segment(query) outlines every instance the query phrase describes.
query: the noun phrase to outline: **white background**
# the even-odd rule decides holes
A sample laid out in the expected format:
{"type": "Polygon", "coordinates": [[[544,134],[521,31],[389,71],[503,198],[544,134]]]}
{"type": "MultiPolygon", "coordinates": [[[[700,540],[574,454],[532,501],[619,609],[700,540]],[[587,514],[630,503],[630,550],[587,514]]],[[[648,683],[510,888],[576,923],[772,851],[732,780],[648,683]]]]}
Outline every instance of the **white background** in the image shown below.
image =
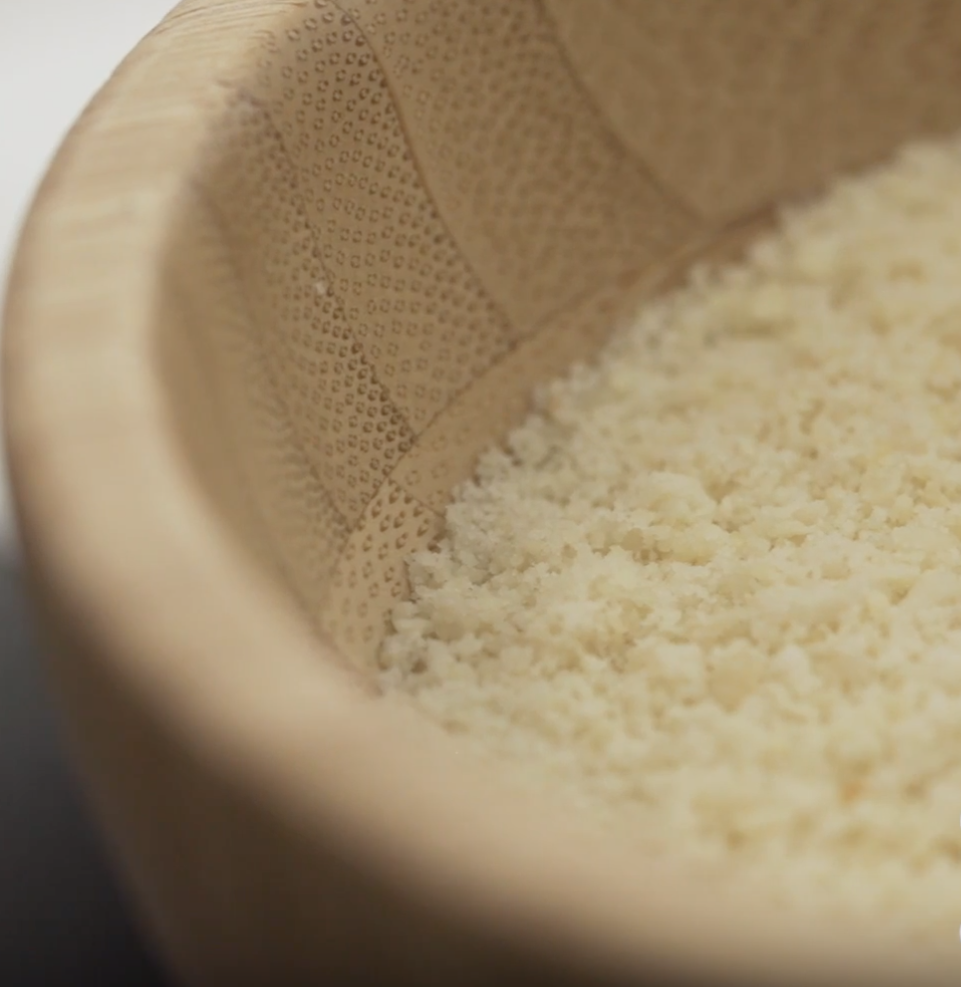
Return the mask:
{"type": "MultiPolygon", "coordinates": [[[[35,187],[67,128],[130,48],[175,4],[170,0],[0,0],[0,299],[2,303],[8,266],[20,224],[35,187]]],[[[14,540],[5,469],[0,464],[0,552],[13,553],[14,540]]]]}

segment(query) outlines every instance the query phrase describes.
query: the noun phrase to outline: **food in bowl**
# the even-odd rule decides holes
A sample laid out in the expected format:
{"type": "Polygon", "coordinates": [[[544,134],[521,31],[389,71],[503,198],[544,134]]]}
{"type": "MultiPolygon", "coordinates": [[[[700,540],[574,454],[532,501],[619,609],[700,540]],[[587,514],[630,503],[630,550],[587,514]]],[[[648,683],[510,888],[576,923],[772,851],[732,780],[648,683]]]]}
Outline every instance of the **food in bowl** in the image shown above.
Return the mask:
{"type": "Polygon", "coordinates": [[[436,546],[409,559],[411,598],[397,607],[381,657],[381,682],[475,750],[502,759],[516,775],[693,862],[753,875],[786,905],[894,919],[914,936],[952,936],[961,916],[961,277],[961,138],[909,146],[880,169],[839,181],[818,201],[784,210],[778,230],[754,243],[743,263],[694,269],[686,286],[649,304],[596,361],[539,390],[530,418],[499,448],[489,450],[447,510],[445,532],[436,546]]]}

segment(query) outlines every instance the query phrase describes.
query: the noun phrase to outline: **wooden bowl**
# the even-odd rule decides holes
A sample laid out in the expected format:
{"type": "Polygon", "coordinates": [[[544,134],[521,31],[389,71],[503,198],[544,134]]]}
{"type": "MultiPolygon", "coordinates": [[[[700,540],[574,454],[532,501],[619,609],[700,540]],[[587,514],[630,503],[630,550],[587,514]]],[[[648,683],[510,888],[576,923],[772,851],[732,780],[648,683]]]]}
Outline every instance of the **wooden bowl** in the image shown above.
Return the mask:
{"type": "Polygon", "coordinates": [[[38,608],[51,643],[51,671],[79,766],[146,925],[183,979],[192,984],[417,983],[470,984],[647,982],[884,985],[957,983],[956,929],[945,929],[945,954],[909,949],[874,929],[828,927],[777,914],[758,900],[689,881],[665,862],[590,835],[461,761],[451,744],[365,687],[389,607],[405,593],[404,556],[436,535],[449,490],[470,473],[476,454],[520,417],[531,385],[592,352],[628,308],[708,243],[731,244],[778,200],[813,189],[833,173],[879,160],[905,139],[961,128],[961,3],[932,0],[634,0],[339,0],[187,0],[129,57],[69,135],[36,200],[15,265],[6,318],[6,413],[19,522],[38,608]]]}

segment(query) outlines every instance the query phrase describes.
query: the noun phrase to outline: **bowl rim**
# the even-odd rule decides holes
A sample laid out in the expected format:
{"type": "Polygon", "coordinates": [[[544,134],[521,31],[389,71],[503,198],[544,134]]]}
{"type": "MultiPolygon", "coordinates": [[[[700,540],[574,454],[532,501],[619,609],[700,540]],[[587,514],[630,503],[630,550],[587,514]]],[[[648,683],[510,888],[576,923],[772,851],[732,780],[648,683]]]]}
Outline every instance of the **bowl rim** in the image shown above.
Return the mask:
{"type": "Polygon", "coordinates": [[[39,189],[15,257],[5,311],[3,387],[8,454],[23,552],[36,586],[63,624],[83,638],[84,656],[120,686],[131,704],[158,717],[174,739],[250,801],[269,808],[298,830],[336,832],[357,859],[461,920],[535,947],[639,972],[656,964],[706,975],[712,969],[759,985],[843,974],[853,983],[941,982],[942,966],[919,968],[879,941],[870,945],[776,918],[763,908],[722,908],[657,862],[612,846],[574,833],[565,820],[546,819],[541,803],[503,794],[493,778],[462,771],[454,755],[423,724],[360,695],[333,663],[318,660],[322,648],[299,613],[255,565],[219,518],[189,466],[167,409],[153,345],[153,312],[179,194],[224,95],[253,69],[257,31],[281,32],[305,5],[271,0],[185,0],[127,58],[69,134],[39,189]]]}

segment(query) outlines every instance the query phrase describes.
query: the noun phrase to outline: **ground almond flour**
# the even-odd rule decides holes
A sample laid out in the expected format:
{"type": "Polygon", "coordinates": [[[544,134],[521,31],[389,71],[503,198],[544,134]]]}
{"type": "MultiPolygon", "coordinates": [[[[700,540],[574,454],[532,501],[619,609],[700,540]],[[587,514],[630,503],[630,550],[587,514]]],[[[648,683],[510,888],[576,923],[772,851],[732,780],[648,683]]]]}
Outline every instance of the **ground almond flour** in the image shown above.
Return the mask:
{"type": "Polygon", "coordinates": [[[743,265],[694,272],[687,287],[648,306],[597,362],[541,390],[533,414],[501,448],[489,451],[447,512],[444,540],[410,560],[412,599],[397,608],[381,657],[383,682],[448,730],[593,811],[668,841],[681,857],[732,864],[759,875],[788,903],[822,902],[864,916],[893,914],[925,936],[955,936],[961,914],[961,140],[910,147],[882,169],[839,183],[817,203],[785,212],[778,232],[755,245],[743,265]]]}

